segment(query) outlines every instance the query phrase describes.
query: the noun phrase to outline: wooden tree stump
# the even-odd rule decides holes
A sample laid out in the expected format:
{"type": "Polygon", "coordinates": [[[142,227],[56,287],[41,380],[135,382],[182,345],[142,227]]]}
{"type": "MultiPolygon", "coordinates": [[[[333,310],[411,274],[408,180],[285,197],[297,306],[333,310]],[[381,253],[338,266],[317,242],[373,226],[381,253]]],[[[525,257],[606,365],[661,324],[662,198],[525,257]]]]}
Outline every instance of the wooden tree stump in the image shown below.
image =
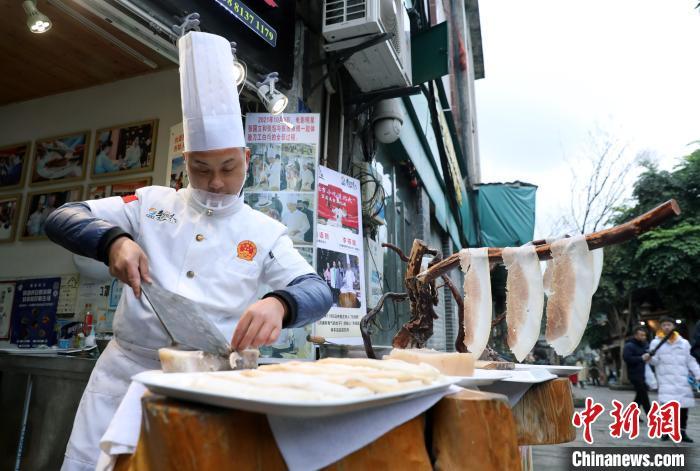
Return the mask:
{"type": "MultiPolygon", "coordinates": [[[[274,439],[265,415],[184,402],[153,395],[143,397],[143,416],[141,436],[135,454],[120,456],[115,469],[122,471],[134,471],[166,470],[189,471],[228,469],[264,471],[287,470],[286,465],[274,439]]],[[[356,469],[396,469],[427,470],[431,469],[430,457],[425,446],[424,417],[420,416],[392,430],[370,444],[323,469],[337,471],[356,469]]]]}
{"type": "Polygon", "coordinates": [[[505,396],[470,390],[463,390],[458,393],[444,398],[432,409],[433,419],[433,435],[432,446],[436,470],[466,470],[485,471],[518,470],[522,466],[518,447],[515,421],[505,396]]]}
{"type": "Polygon", "coordinates": [[[574,410],[570,381],[566,378],[558,378],[553,380],[534,385],[530,388],[512,410],[517,427],[518,445],[542,445],[566,443],[575,440],[576,432],[572,424],[572,418],[574,410]]]}

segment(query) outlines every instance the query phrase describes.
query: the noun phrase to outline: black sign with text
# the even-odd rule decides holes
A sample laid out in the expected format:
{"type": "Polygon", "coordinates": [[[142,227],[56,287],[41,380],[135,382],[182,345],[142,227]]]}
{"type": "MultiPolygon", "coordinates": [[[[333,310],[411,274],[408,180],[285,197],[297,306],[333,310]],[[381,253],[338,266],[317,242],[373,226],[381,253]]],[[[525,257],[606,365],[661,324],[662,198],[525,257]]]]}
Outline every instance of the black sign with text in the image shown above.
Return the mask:
{"type": "Polygon", "coordinates": [[[249,76],[253,82],[258,80],[258,74],[265,74],[275,71],[279,73],[282,86],[288,89],[291,85],[293,72],[294,52],[295,0],[142,0],[142,3],[149,5],[163,17],[174,24],[178,22],[188,14],[196,12],[200,14],[200,24],[202,31],[220,35],[237,43],[237,56],[247,64],[249,76]]]}

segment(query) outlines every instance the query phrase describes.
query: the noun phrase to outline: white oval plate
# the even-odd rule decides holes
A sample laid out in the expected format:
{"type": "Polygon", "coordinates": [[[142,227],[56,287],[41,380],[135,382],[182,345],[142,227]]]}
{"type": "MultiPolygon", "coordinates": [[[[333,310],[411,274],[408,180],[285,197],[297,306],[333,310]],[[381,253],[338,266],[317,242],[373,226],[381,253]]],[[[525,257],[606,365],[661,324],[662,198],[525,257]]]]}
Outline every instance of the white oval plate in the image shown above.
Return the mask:
{"type": "Polygon", "coordinates": [[[579,366],[546,365],[519,364],[515,364],[515,370],[544,370],[548,371],[553,374],[562,377],[567,377],[578,373],[583,368],[579,366]]]}
{"type": "Polygon", "coordinates": [[[414,398],[447,389],[456,382],[453,378],[444,376],[440,378],[433,384],[407,390],[358,398],[338,399],[312,402],[308,401],[285,401],[260,397],[252,398],[237,394],[234,388],[225,392],[191,387],[192,382],[198,375],[225,374],[237,374],[237,371],[210,373],[163,373],[158,369],[137,374],[132,379],[143,384],[152,392],[175,398],[228,408],[273,415],[296,417],[317,417],[341,414],[371,408],[414,398]]]}
{"type": "Polygon", "coordinates": [[[456,380],[455,384],[466,388],[478,386],[483,386],[492,384],[495,382],[505,380],[512,376],[513,371],[503,370],[497,370],[475,369],[474,376],[455,376],[449,377],[456,380]]]}

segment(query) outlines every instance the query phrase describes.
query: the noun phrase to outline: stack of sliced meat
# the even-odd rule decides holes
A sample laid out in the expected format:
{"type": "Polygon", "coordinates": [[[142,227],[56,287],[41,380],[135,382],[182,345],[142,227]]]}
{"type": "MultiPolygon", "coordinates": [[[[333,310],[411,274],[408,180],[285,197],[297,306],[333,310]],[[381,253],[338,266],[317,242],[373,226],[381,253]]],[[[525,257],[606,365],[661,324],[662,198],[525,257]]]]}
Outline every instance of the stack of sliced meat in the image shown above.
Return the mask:
{"type": "MultiPolygon", "coordinates": [[[[543,279],[539,260],[534,246],[530,245],[513,248],[505,248],[502,255],[507,271],[506,321],[508,328],[508,345],[518,361],[522,361],[535,345],[539,336],[545,296],[547,292],[547,323],[545,337],[559,355],[569,355],[578,346],[588,321],[592,296],[597,288],[602,268],[602,249],[589,251],[584,235],[558,240],[551,244],[553,260],[549,263],[543,279]]],[[[460,252],[461,267],[464,273],[464,286],[465,300],[464,313],[465,347],[478,358],[486,347],[491,329],[492,309],[489,262],[486,248],[478,249],[465,249],[460,252]]]]}

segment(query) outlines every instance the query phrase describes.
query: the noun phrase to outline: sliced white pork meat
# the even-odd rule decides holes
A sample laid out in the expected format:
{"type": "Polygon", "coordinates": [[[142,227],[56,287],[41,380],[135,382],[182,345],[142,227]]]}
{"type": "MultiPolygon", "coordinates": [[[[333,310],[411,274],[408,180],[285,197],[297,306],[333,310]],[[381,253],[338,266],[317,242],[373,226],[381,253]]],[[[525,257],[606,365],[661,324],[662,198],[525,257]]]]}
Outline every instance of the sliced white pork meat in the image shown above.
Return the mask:
{"type": "Polygon", "coordinates": [[[602,268],[602,250],[589,251],[584,235],[554,241],[551,245],[552,256],[551,273],[551,293],[547,301],[547,321],[545,337],[558,354],[563,356],[571,354],[579,344],[587,324],[590,312],[592,296],[597,288],[602,268]]]}
{"type": "Polygon", "coordinates": [[[464,274],[464,332],[465,336],[464,341],[465,345],[475,358],[479,358],[487,345],[491,329],[492,315],[492,305],[490,275],[490,271],[487,248],[479,248],[475,249],[464,249],[459,252],[461,268],[464,274]]]}
{"type": "Polygon", "coordinates": [[[542,274],[539,259],[533,245],[527,245],[521,247],[504,249],[502,256],[508,274],[506,286],[506,318],[508,334],[508,345],[518,361],[522,361],[536,344],[540,332],[544,303],[544,291],[542,274]]]}

